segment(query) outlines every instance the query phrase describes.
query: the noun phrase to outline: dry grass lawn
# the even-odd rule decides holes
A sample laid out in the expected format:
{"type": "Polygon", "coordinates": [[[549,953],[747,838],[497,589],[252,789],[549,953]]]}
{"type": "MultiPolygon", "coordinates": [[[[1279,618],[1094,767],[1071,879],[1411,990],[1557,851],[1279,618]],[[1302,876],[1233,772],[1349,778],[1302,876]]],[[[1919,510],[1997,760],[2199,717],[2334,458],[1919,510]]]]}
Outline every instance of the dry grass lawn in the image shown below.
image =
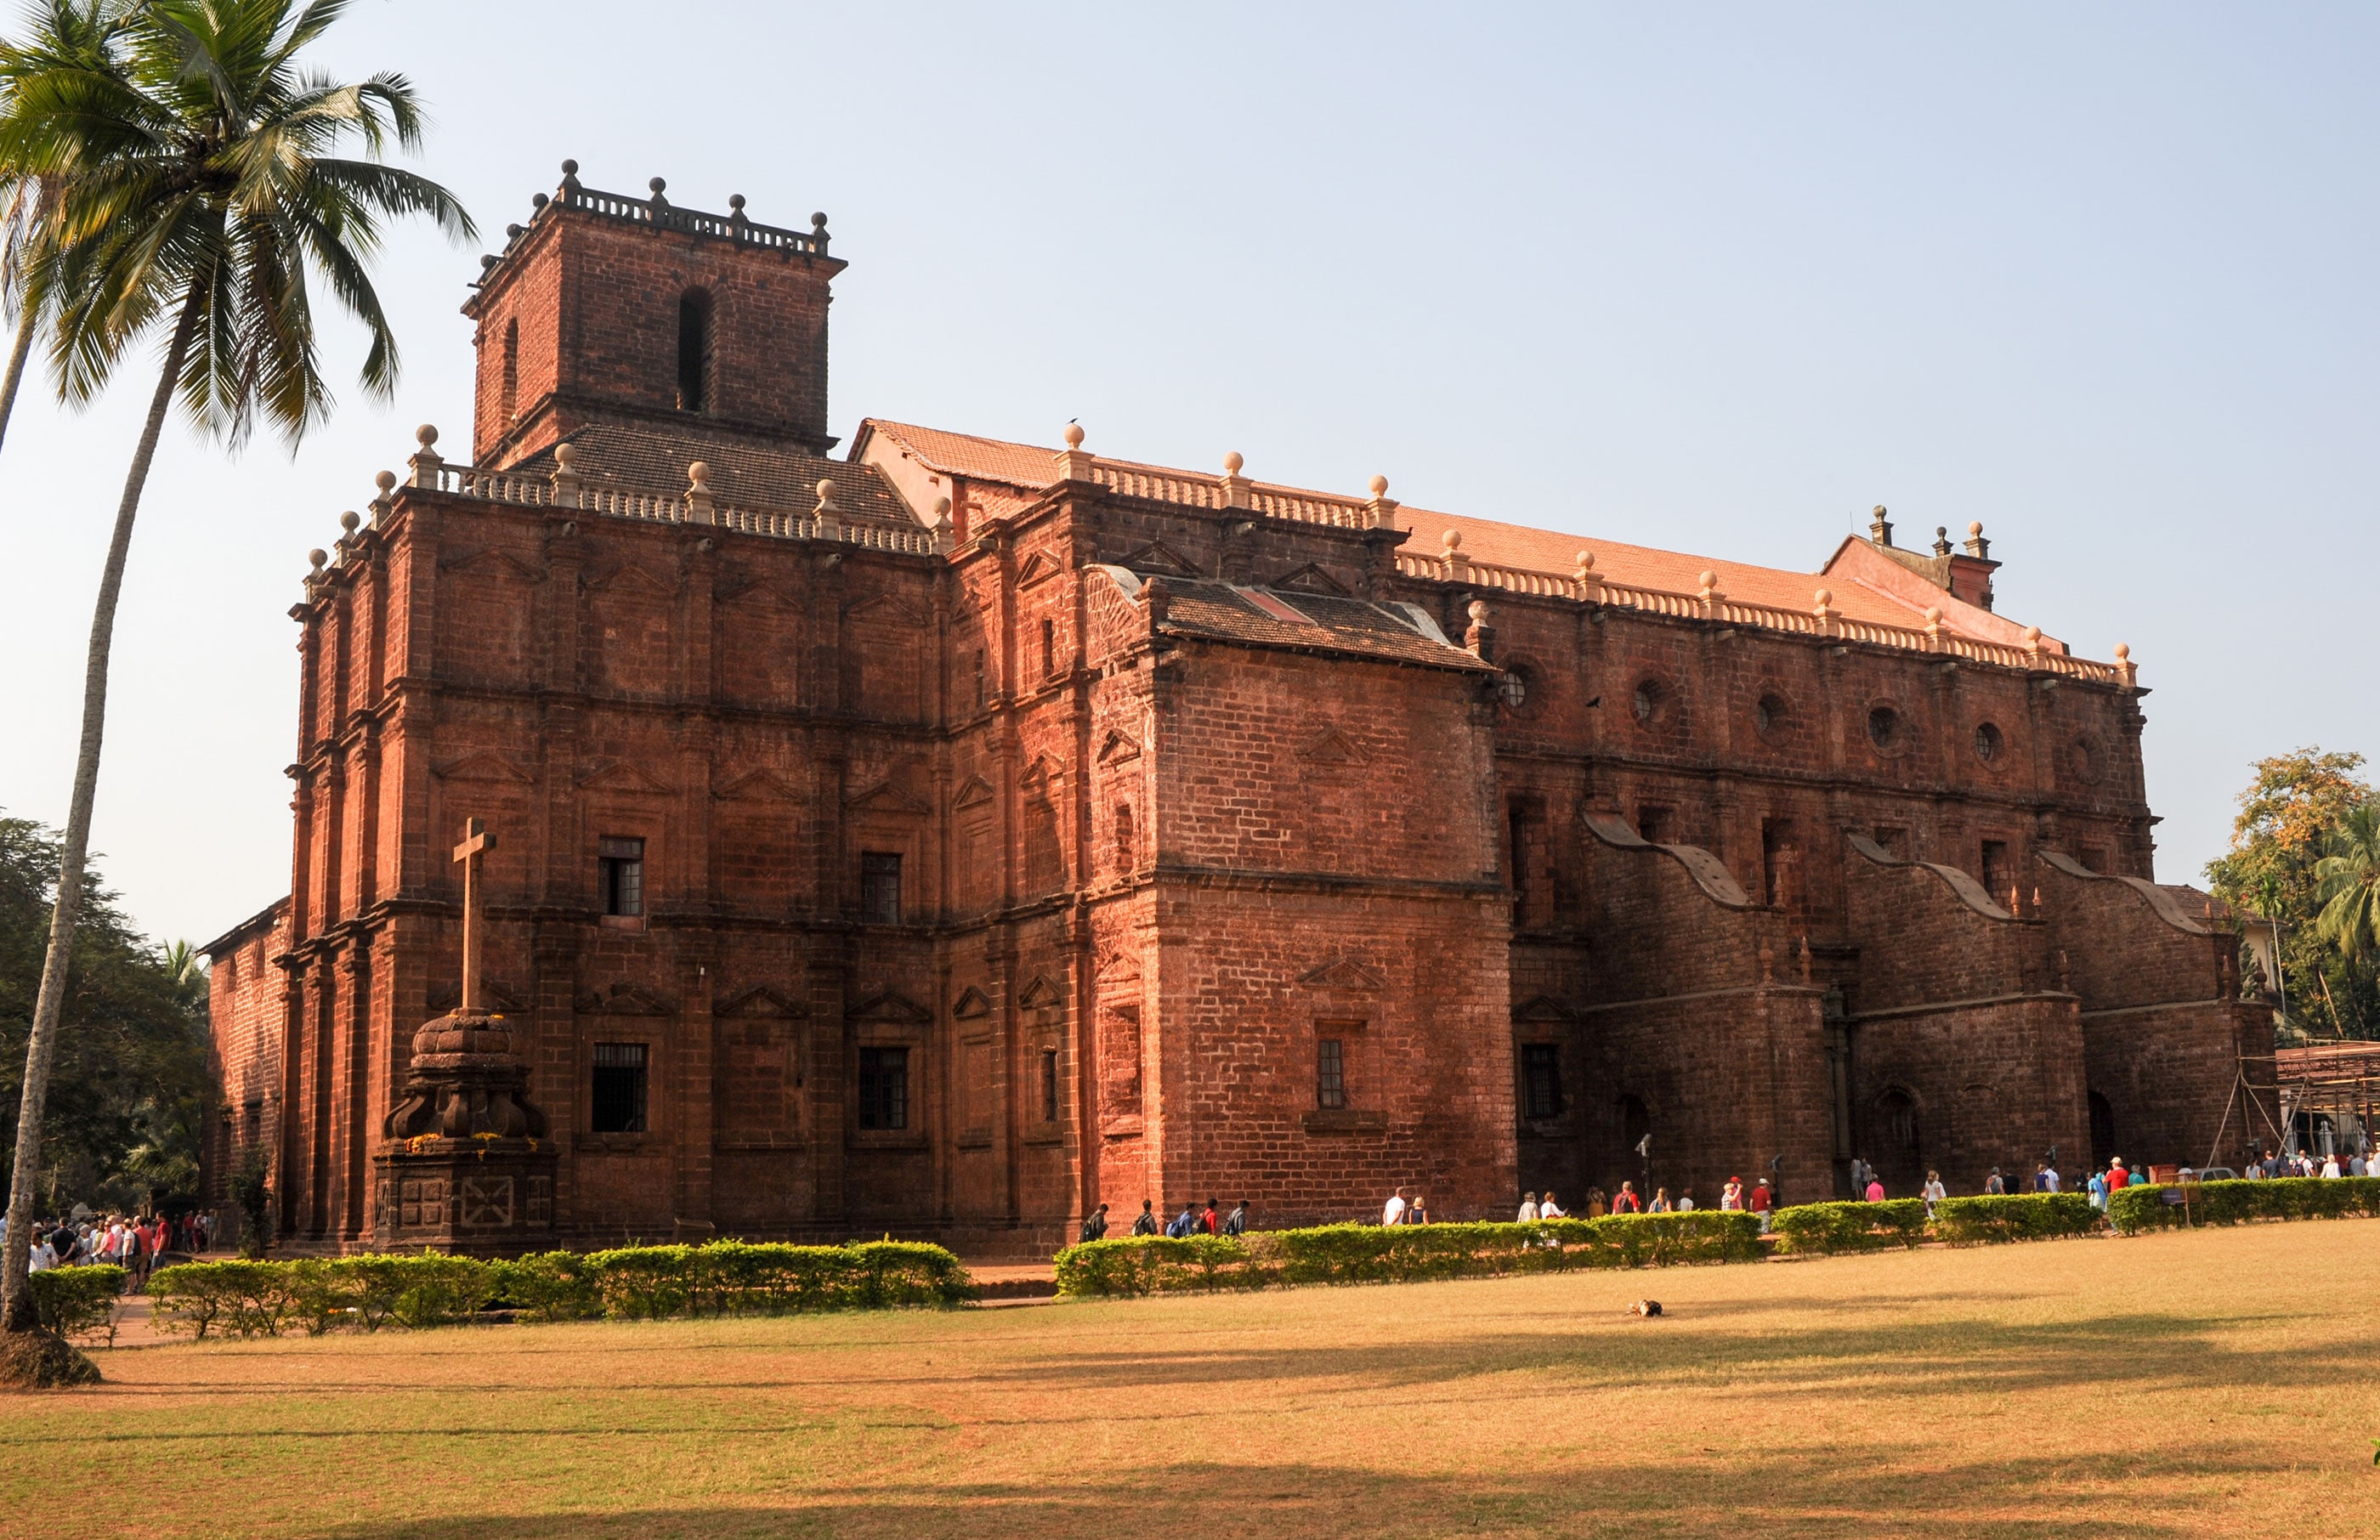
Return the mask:
{"type": "Polygon", "coordinates": [[[2380,1320],[2372,1287],[2380,1221],[2340,1221],[1749,1267],[926,1314],[710,1323],[516,1328],[120,1349],[101,1355],[109,1384],[91,1393],[0,1398],[0,1534],[167,1534],[414,1537],[868,1535],[1058,1536],[1432,1534],[2368,1535],[2379,1533],[2380,1320]],[[1645,1292],[1674,1313],[1648,1322],[1621,1313],[1645,1292]]]}

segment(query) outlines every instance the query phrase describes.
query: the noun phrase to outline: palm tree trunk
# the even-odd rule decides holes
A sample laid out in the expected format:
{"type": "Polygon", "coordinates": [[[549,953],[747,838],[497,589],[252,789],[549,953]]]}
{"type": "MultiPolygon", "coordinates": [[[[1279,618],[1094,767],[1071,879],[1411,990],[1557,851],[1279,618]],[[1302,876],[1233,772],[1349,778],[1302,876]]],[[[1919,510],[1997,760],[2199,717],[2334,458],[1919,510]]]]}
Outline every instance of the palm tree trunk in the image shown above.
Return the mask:
{"type": "Polygon", "coordinates": [[[200,314],[201,290],[194,285],[186,297],[120,501],[102,578],[88,647],[83,716],[69,811],[62,847],[55,905],[28,1046],[8,1207],[8,1243],[0,1250],[0,1331],[30,1331],[39,1324],[28,1282],[29,1245],[34,1216],[34,1190],[41,1161],[42,1117],[83,890],[89,837],[100,763],[113,629],[130,539],[142,491],[200,314]]]}
{"type": "Polygon", "coordinates": [[[22,306],[20,321],[4,381],[0,382],[0,442],[5,442],[6,430],[11,418],[36,328],[36,317],[31,304],[22,306]]]}

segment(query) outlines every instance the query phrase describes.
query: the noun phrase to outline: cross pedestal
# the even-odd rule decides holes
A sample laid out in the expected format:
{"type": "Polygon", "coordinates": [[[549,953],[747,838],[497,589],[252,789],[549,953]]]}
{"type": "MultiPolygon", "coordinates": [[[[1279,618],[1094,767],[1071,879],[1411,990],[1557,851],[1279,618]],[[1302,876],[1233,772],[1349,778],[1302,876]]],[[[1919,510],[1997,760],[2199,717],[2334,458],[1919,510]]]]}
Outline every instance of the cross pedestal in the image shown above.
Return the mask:
{"type": "Polygon", "coordinates": [[[482,961],[486,928],[481,859],[496,842],[480,819],[471,819],[453,856],[464,868],[461,1001],[455,1010],[418,1028],[399,1102],[382,1124],[383,1141],[375,1155],[375,1243],[486,1255],[516,1253],[546,1243],[552,1225],[552,1198],[557,1153],[549,1138],[546,1115],[528,1098],[528,1073],[505,1019],[484,1007],[482,961]]]}

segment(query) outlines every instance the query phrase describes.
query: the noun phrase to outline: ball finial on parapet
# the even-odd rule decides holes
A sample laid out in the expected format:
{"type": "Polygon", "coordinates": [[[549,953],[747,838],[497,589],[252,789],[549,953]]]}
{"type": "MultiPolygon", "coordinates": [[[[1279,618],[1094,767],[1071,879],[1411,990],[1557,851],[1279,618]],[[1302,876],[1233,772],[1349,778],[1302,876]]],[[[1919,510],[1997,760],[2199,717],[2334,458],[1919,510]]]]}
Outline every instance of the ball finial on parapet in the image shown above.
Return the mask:
{"type": "Polygon", "coordinates": [[[416,437],[422,449],[429,450],[433,448],[439,439],[439,431],[434,425],[423,424],[417,428],[416,437]]]}
{"type": "Polygon", "coordinates": [[[710,472],[706,462],[695,461],[688,466],[689,489],[698,492],[708,491],[708,482],[710,472]]]}
{"type": "Polygon", "coordinates": [[[1087,437],[1079,423],[1070,421],[1063,431],[1062,438],[1070,449],[1079,449],[1087,437]]]}
{"type": "Polygon", "coordinates": [[[1451,527],[1442,532],[1441,544],[1444,551],[1451,553],[1460,549],[1463,540],[1459,529],[1451,527]]]}
{"type": "Polygon", "coordinates": [[[744,194],[738,193],[730,194],[728,200],[731,211],[740,212],[747,206],[747,200],[744,194]]]}
{"type": "Polygon", "coordinates": [[[665,179],[660,176],[653,176],[649,181],[649,190],[654,194],[659,195],[665,191],[666,184],[665,179]]]}
{"type": "Polygon", "coordinates": [[[394,472],[385,469],[377,473],[374,479],[375,484],[383,498],[389,495],[396,485],[397,478],[394,472]]]}
{"type": "Polygon", "coordinates": [[[351,510],[341,513],[338,521],[343,530],[351,535],[359,526],[361,521],[358,514],[351,510]]]}
{"type": "Polygon", "coordinates": [[[1375,475],[1370,479],[1368,486],[1372,496],[1376,498],[1384,497],[1389,490],[1390,482],[1384,475],[1375,475]]]}
{"type": "Polygon", "coordinates": [[[320,576],[322,570],[328,562],[328,552],[319,547],[309,552],[308,558],[316,576],[320,576]]]}
{"type": "Polygon", "coordinates": [[[1473,625],[1484,625],[1488,623],[1491,613],[1489,605],[1483,600],[1475,599],[1469,603],[1466,612],[1473,625]]]}
{"type": "Polygon", "coordinates": [[[2114,647],[2114,657],[2119,662],[2129,661],[2131,655],[2131,650],[2128,644],[2119,642],[2114,647]]]}
{"type": "Polygon", "coordinates": [[[1244,457],[1236,451],[1231,451],[1226,454],[1223,459],[1223,465],[1227,474],[1236,476],[1244,467],[1244,457]]]}

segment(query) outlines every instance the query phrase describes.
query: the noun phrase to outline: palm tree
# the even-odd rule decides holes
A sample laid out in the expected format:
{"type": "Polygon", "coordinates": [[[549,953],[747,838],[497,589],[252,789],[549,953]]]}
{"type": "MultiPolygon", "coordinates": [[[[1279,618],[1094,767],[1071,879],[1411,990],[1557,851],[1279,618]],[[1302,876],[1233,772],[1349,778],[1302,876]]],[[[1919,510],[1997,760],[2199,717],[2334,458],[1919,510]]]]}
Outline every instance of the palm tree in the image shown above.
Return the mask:
{"type": "MultiPolygon", "coordinates": [[[[4,377],[0,377],[0,439],[5,439],[31,346],[42,319],[36,307],[25,303],[32,273],[48,249],[62,177],[73,174],[71,166],[46,173],[25,173],[0,167],[0,297],[17,315],[18,326],[4,377]]],[[[87,71],[120,80],[129,13],[124,0],[49,0],[47,6],[32,12],[32,30],[25,42],[0,43],[0,99],[5,99],[21,79],[68,71],[87,71]]]]}
{"type": "Polygon", "coordinates": [[[2350,964],[2380,947],[2380,801],[2368,801],[2350,808],[2327,838],[2327,853],[2315,864],[2316,897],[2324,905],[2315,921],[2317,937],[2332,944],[2350,964]]]}
{"type": "MultiPolygon", "coordinates": [[[[132,14],[128,76],[120,82],[85,69],[33,73],[17,80],[0,112],[0,164],[19,176],[61,177],[50,254],[33,269],[25,302],[44,308],[61,397],[79,406],[95,397],[136,343],[163,332],[164,357],[115,516],[90,637],[81,733],[53,921],[30,1037],[9,1208],[11,1234],[28,1233],[46,1086],[66,988],[100,758],[113,624],[134,518],[168,408],[176,395],[199,429],[238,444],[261,418],[294,443],[331,403],[319,369],[309,280],[314,271],[370,336],[359,376],[368,394],[386,397],[397,375],[397,346],[368,273],[384,217],[426,214],[458,240],[475,233],[467,213],[442,186],[378,160],[392,140],[408,150],[420,144],[422,118],[410,81],[392,72],[346,85],[298,68],[298,55],[341,17],[344,0],[152,0],[132,14]],[[362,143],[363,159],[335,156],[351,139],[362,143]]],[[[34,1329],[23,1246],[6,1247],[0,1329],[34,1329]]]]}

